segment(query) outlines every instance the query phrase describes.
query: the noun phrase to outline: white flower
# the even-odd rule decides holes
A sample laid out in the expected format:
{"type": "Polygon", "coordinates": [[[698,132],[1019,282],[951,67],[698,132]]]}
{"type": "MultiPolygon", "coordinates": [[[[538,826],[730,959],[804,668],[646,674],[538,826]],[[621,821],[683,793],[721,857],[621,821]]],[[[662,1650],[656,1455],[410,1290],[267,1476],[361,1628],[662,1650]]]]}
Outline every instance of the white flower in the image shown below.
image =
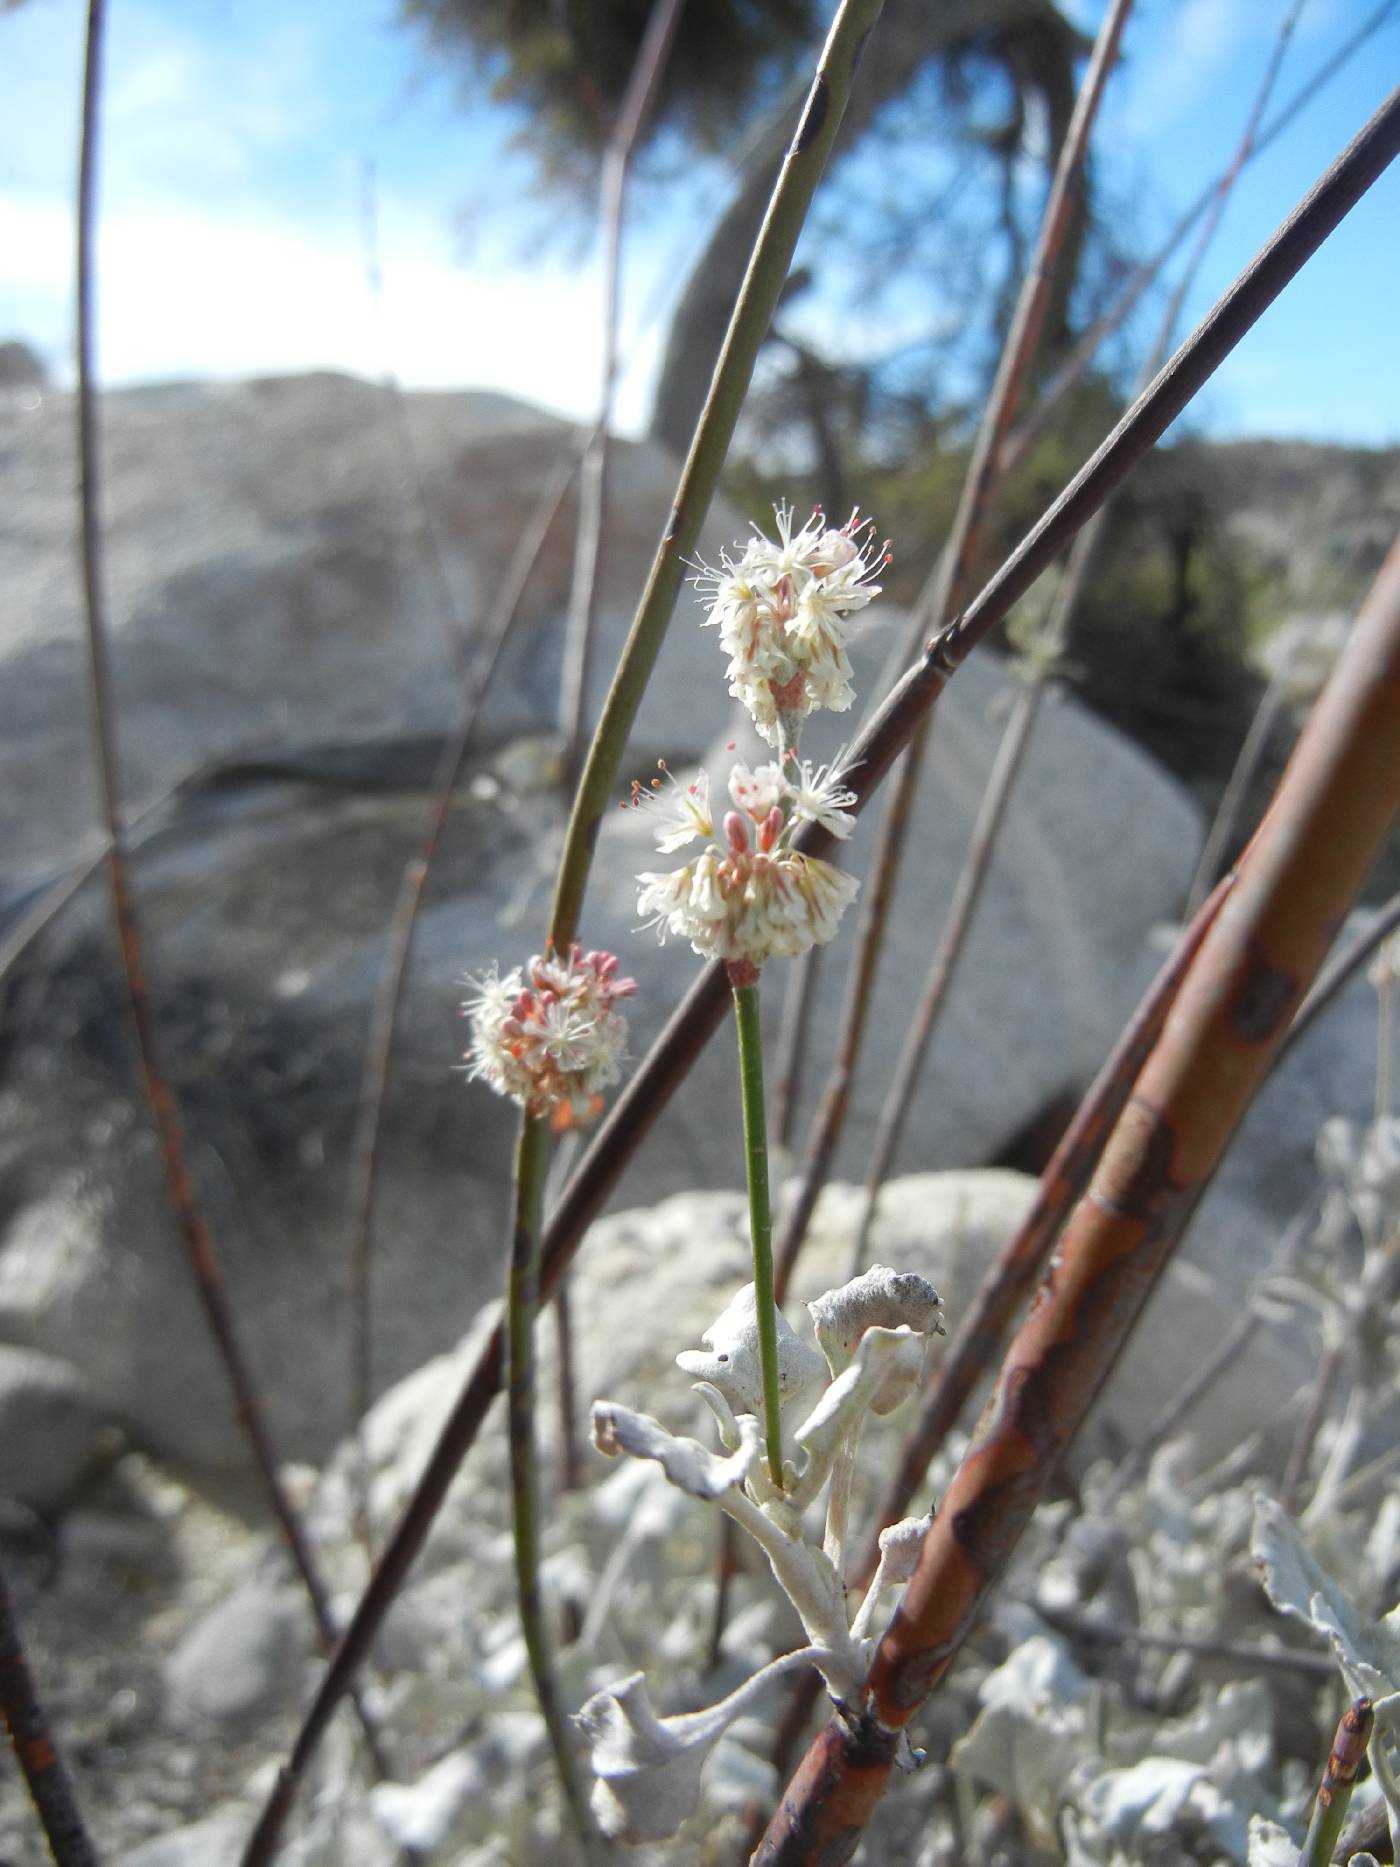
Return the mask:
{"type": "Polygon", "coordinates": [[[588,1121],[601,1105],[601,1090],[617,1079],[626,1048],[626,1024],[616,1004],[637,990],[634,979],[617,977],[617,956],[603,952],[585,952],[575,943],[566,960],[552,954],[533,958],[525,970],[516,968],[502,978],[494,972],[473,982],[475,994],[463,1007],[472,1024],[472,1043],[466,1057],[468,1077],[484,1079],[496,1092],[520,1103],[533,1116],[551,1115],[557,1127],[565,1128],[588,1121]]]}
{"type": "Polygon", "coordinates": [[[886,548],[873,546],[871,522],[854,512],[844,528],[830,529],[820,509],[794,534],[791,508],[782,503],[774,509],[779,539],[772,541],[756,528],[737,561],[722,551],[718,570],[701,565],[694,581],[709,606],[707,624],[716,627],[727,656],[730,693],[745,705],[761,735],[775,746],[779,741],[779,713],[799,721],[819,707],[843,712],[852,704],[851,669],[846,654],[846,616],[868,604],[881,587],[872,580],[889,557],[886,548]]]}
{"type": "Polygon", "coordinates": [[[723,819],[723,844],[713,843],[677,871],[641,873],[639,903],[644,925],[688,939],[699,955],[758,967],[774,956],[794,957],[833,938],[842,913],[859,889],[854,878],[792,847],[792,838],[801,822],[820,821],[840,836],[848,833],[852,820],[842,807],[856,799],[823,770],[799,766],[799,784],[790,781],[776,762],[751,769],[740,761],[731,772],[728,789],[736,808],[723,819]]]}
{"type": "Polygon", "coordinates": [[[857,802],[856,794],[843,781],[844,773],[837,775],[844,753],[840,753],[832,764],[814,768],[807,760],[798,763],[789,784],[792,813],[797,820],[817,822],[840,839],[848,838],[856,823],[848,808],[857,802]]]}
{"type": "Polygon", "coordinates": [[[655,831],[658,850],[662,853],[672,853],[698,838],[710,838],[714,833],[710,812],[708,775],[702,768],[688,784],[683,784],[670,773],[664,761],[658,761],[658,767],[670,784],[671,790],[666,792],[661,779],[653,779],[649,787],[633,781],[630,805],[664,816],[655,831]]]}
{"type": "Polygon", "coordinates": [[[781,809],[790,794],[790,788],[780,767],[772,762],[752,771],[741,761],[733,766],[728,785],[729,793],[736,807],[747,814],[758,825],[762,825],[774,808],[781,809]]]}

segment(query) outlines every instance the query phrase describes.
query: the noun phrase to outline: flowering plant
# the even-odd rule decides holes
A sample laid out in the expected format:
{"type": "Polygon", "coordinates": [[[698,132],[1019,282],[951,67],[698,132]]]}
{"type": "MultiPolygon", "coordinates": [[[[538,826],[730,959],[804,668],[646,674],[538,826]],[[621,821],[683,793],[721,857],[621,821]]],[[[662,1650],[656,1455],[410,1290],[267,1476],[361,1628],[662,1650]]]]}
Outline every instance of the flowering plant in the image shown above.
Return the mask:
{"type": "Polygon", "coordinates": [[[888,558],[887,548],[873,545],[873,523],[854,512],[843,527],[831,528],[819,506],[796,534],[792,528],[792,508],[782,503],[775,508],[776,543],[756,527],[736,559],[722,551],[718,569],[701,565],[694,582],[710,603],[706,626],[716,626],[729,660],[730,693],[747,708],[761,737],[780,750],[794,743],[801,721],[817,708],[846,711],[854,698],[847,650],[846,616],[868,604],[881,588],[873,579],[888,558]]]}
{"type": "Polygon", "coordinates": [[[466,1066],[469,1079],[483,1078],[494,1091],[519,1103],[530,1116],[550,1116],[555,1127],[565,1129],[588,1121],[601,1109],[601,1090],[617,1080],[626,1046],[626,1024],[616,1005],[637,990],[633,978],[617,978],[618,957],[602,951],[584,952],[576,943],[565,960],[551,953],[532,957],[525,969],[515,968],[501,978],[494,969],[474,984],[476,994],[463,1005],[473,1031],[466,1066]]]}
{"type": "MultiPolygon", "coordinates": [[[[793,835],[804,822],[819,822],[843,840],[854,826],[847,809],[856,797],[834,771],[793,760],[787,772],[775,762],[752,769],[740,761],[731,772],[727,790],[735,807],[724,816],[721,837],[675,871],[642,873],[639,908],[650,926],[688,938],[698,955],[759,966],[773,956],[794,957],[833,938],[841,915],[858,890],[857,882],[828,863],[792,848],[793,835]]],[[[704,773],[687,790],[678,786],[670,819],[657,828],[658,848],[665,854],[701,837],[715,837],[704,773]]],[[[662,802],[656,791],[640,796],[662,802]]]]}

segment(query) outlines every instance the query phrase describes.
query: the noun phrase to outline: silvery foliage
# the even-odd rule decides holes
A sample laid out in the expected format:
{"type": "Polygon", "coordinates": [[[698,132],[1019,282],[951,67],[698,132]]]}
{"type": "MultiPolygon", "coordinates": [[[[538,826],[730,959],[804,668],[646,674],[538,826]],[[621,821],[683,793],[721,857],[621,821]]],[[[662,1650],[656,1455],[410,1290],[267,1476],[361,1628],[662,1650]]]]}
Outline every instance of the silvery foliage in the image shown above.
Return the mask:
{"type": "Polygon", "coordinates": [[[949,1756],[955,1773],[1011,1798],[1033,1842],[1079,1867],[1124,1867],[1189,1860],[1245,1861],[1253,1810],[1277,1804],[1270,1690],[1258,1679],[1202,1688],[1182,1717],[1165,1719],[1122,1667],[1092,1674],[1077,1655],[1084,1650],[1056,1626],[1067,1612],[1111,1624],[1129,1619],[1151,1632],[1219,1627],[1222,1577],[1247,1528],[1247,1500],[1233,1496],[1226,1511],[1182,1501],[1179,1453],[1158,1459],[1138,1491],[1112,1499],[1107,1468],[1087,1475],[1083,1515],[1056,1504],[1038,1511],[996,1618],[1000,1633],[1013,1644],[1007,1659],[981,1682],[979,1715],[949,1756]],[[1140,1537],[1154,1550],[1156,1569],[1130,1561],[1140,1537]],[[1213,1603],[1205,1576],[1216,1578],[1213,1603]]]}
{"type": "Polygon", "coordinates": [[[932,1517],[909,1518],[881,1534],[879,1570],[852,1618],[844,1578],[846,1525],[858,1439],[867,1414],[886,1414],[921,1386],[933,1337],[942,1332],[940,1299],[927,1280],[878,1266],[809,1305],[825,1361],[779,1316],[779,1368],[785,1443],[793,1447],[778,1485],[767,1467],[761,1442],[757,1320],[752,1286],[746,1286],[702,1336],[702,1347],[676,1357],[716,1420],[719,1453],[615,1402],[598,1401],[592,1411],[597,1449],[659,1464],[670,1484],[686,1498],[716,1504],[757,1542],[802,1625],[807,1644],[762,1667],[715,1705],[665,1717],[654,1710],[644,1674],[635,1672],[587,1700],[576,1720],[592,1746],[594,1813],[608,1837],[632,1843],[659,1840],[679,1830],[699,1807],[702,1773],[713,1749],[778,1676],[802,1664],[816,1667],[837,1702],[858,1699],[873,1648],[872,1620],[883,1589],[909,1579],[932,1517]],[[805,1519],[825,1490],[827,1498],[822,1542],[808,1539],[805,1519]],[[800,1424],[789,1433],[785,1422],[823,1381],[827,1381],[800,1424]]]}
{"type": "MultiPolygon", "coordinates": [[[[1338,1707],[1336,1690],[1322,1692],[1308,1676],[1262,1670],[1218,1685],[1188,1653],[1133,1646],[1119,1630],[1278,1647],[1278,1625],[1248,1569],[1256,1498],[1247,1486],[1214,1487],[1214,1474],[1193,1475],[1189,1441],[1161,1448],[1140,1484],[1122,1488],[1110,1466],[1093,1467],[1081,1484],[1082,1509],[1053,1503],[1039,1509],[990,1615],[1008,1656],[980,1682],[978,1716],[950,1755],[953,1771],[1013,1802],[1033,1843],[1079,1867],[1145,1867],[1187,1861],[1270,1864],[1279,1833],[1288,1837],[1293,1867],[1338,1707]],[[1317,1722],[1317,1770],[1279,1757],[1274,1727],[1282,1705],[1317,1722]]],[[[1343,1516],[1333,1534],[1353,1547],[1352,1574],[1374,1595],[1400,1544],[1400,1498],[1390,1498],[1372,1527],[1373,1511],[1343,1516]]],[[[1290,1526],[1277,1545],[1291,1555],[1291,1596],[1305,1598],[1299,1571],[1318,1589],[1321,1572],[1290,1526]]],[[[1366,1617],[1328,1596],[1333,1616],[1358,1642],[1366,1617]]]]}
{"type": "Polygon", "coordinates": [[[1192,1859],[1293,1867],[1338,1711],[1338,1695],[1275,1671],[1189,1691],[1200,1670],[1187,1654],[1133,1653],[1128,1678],[1091,1675],[1084,1622],[1158,1635],[1278,1645],[1277,1624],[1263,1618],[1264,1599],[1246,1578],[1249,1560],[1273,1605],[1329,1638],[1351,1698],[1364,1693],[1378,1705],[1371,1764],[1396,1826],[1400,1729],[1400,1610],[1392,1609],[1400,1539],[1400,1494],[1349,1485],[1365,1429],[1400,1366],[1394,1322],[1400,1222],[1400,1121],[1390,1117],[1365,1126],[1330,1120],[1317,1142],[1324,1195],[1315,1227],[1290,1274],[1270,1279],[1263,1294],[1317,1315],[1324,1343],[1342,1349],[1351,1391],[1339,1417],[1320,1431],[1321,1468],[1298,1527],[1251,1487],[1234,1482],[1259,1447],[1245,1444],[1223,1470],[1197,1477],[1189,1439],[1162,1446],[1141,1483],[1125,1485],[1109,1466],[1085,1475],[1080,1511],[1052,1504],[1039,1509],[994,1617],[1011,1652],[980,1684],[980,1716],[952,1753],[953,1768],[1014,1802],[1031,1837],[1081,1867],[1192,1859]],[[1273,1732],[1279,1706],[1292,1700],[1292,1709],[1316,1721],[1317,1769],[1277,1758],[1273,1732]],[[1150,1704],[1187,1690],[1185,1715],[1165,1720],[1150,1704]],[[1348,1576],[1348,1593],[1328,1570],[1348,1576]]]}
{"type": "MultiPolygon", "coordinates": [[[[1368,1751],[1374,1777],[1386,1802],[1392,1841],[1400,1842],[1400,1651],[1400,1606],[1378,1617],[1370,1616],[1312,1555],[1292,1521],[1273,1499],[1261,1494],[1257,1501],[1252,1551],[1264,1586],[1276,1608],[1305,1622],[1328,1640],[1351,1699],[1364,1695],[1373,1702],[1375,1721],[1368,1751]]],[[[1388,1546],[1393,1551],[1400,1500],[1389,1498],[1388,1546]]]]}

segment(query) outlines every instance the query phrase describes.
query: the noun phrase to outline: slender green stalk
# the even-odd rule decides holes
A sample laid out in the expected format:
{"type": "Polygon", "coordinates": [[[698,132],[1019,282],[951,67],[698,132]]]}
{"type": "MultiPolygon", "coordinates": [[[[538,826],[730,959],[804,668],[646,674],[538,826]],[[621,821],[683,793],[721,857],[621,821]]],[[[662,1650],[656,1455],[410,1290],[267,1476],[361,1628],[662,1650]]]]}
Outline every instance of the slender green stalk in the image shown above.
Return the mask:
{"type": "Polygon", "coordinates": [[[550,930],[554,950],[565,953],[576,933],[597,833],[609,804],[629,734],[665,634],[689,557],[694,553],[746,394],[756,358],[789,271],[796,242],[843,117],[862,42],[882,11],[883,0],[843,0],[829,33],[805,107],[760,231],[667,523],[588,754],[570,818],[556,884],[550,930]]]}
{"type": "Polygon", "coordinates": [[[540,1594],[539,1472],[534,1430],[534,1329],[539,1303],[539,1250],[550,1143],[548,1120],[523,1115],[517,1147],[515,1208],[506,1294],[507,1416],[515,1562],[519,1614],[534,1690],[546,1726],[561,1784],[587,1860],[598,1860],[598,1844],[577,1771],[568,1724],[562,1710],[555,1677],[553,1655],[540,1594]]]}
{"type": "Polygon", "coordinates": [[[1370,1699],[1358,1698],[1341,1718],[1298,1861],[1298,1867],[1329,1867],[1342,1830],[1357,1775],[1374,1723],[1374,1712],[1370,1699]]]}
{"type": "Polygon", "coordinates": [[[762,1381],[766,1454],[773,1482],[781,1487],[783,1470],[772,1237],[758,983],[741,984],[732,979],[738,1042],[747,1185],[749,1199],[755,1297],[762,1381]]]}

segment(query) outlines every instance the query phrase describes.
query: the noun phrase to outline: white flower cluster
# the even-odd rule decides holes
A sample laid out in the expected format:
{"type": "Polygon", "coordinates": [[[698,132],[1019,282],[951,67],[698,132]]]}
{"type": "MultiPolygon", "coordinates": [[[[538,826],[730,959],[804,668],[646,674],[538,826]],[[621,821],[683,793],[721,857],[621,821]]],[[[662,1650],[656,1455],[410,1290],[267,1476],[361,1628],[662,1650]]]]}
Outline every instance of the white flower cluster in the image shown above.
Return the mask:
{"type": "Polygon", "coordinates": [[[466,1055],[469,1078],[483,1078],[494,1091],[519,1103],[533,1116],[551,1115],[556,1128],[564,1129],[587,1122],[601,1108],[601,1091],[618,1078],[626,1047],[626,1025],[616,1003],[636,991],[634,979],[617,977],[618,957],[606,952],[582,950],[576,943],[565,960],[552,954],[532,957],[526,968],[471,981],[476,993],[462,1008],[471,1021],[472,1043],[466,1055]]]}
{"type": "MultiPolygon", "coordinates": [[[[831,769],[792,760],[790,777],[776,762],[751,770],[740,761],[732,769],[728,789],[735,808],[723,817],[723,843],[713,842],[676,871],[641,873],[639,907],[647,925],[685,937],[700,956],[758,968],[772,956],[794,957],[833,938],[842,913],[859,889],[856,880],[824,861],[804,854],[790,846],[798,826],[817,821],[842,839],[855,824],[847,808],[856,798],[831,769]]],[[[637,791],[637,802],[670,808],[669,818],[657,830],[658,849],[668,854],[699,838],[715,837],[705,774],[688,787],[677,784],[671,797],[655,791],[637,791]]]]}
{"type": "Polygon", "coordinates": [[[708,625],[717,626],[729,661],[730,693],[745,705],[762,737],[774,746],[793,744],[794,733],[780,728],[780,715],[797,725],[818,707],[842,712],[852,704],[851,668],[846,651],[848,614],[865,606],[881,589],[873,579],[888,558],[887,549],[873,545],[871,522],[854,513],[843,528],[831,528],[819,507],[794,535],[791,508],[784,504],[774,508],[779,539],[775,542],[756,529],[736,560],[722,552],[718,570],[702,565],[694,581],[709,605],[708,625]]]}

